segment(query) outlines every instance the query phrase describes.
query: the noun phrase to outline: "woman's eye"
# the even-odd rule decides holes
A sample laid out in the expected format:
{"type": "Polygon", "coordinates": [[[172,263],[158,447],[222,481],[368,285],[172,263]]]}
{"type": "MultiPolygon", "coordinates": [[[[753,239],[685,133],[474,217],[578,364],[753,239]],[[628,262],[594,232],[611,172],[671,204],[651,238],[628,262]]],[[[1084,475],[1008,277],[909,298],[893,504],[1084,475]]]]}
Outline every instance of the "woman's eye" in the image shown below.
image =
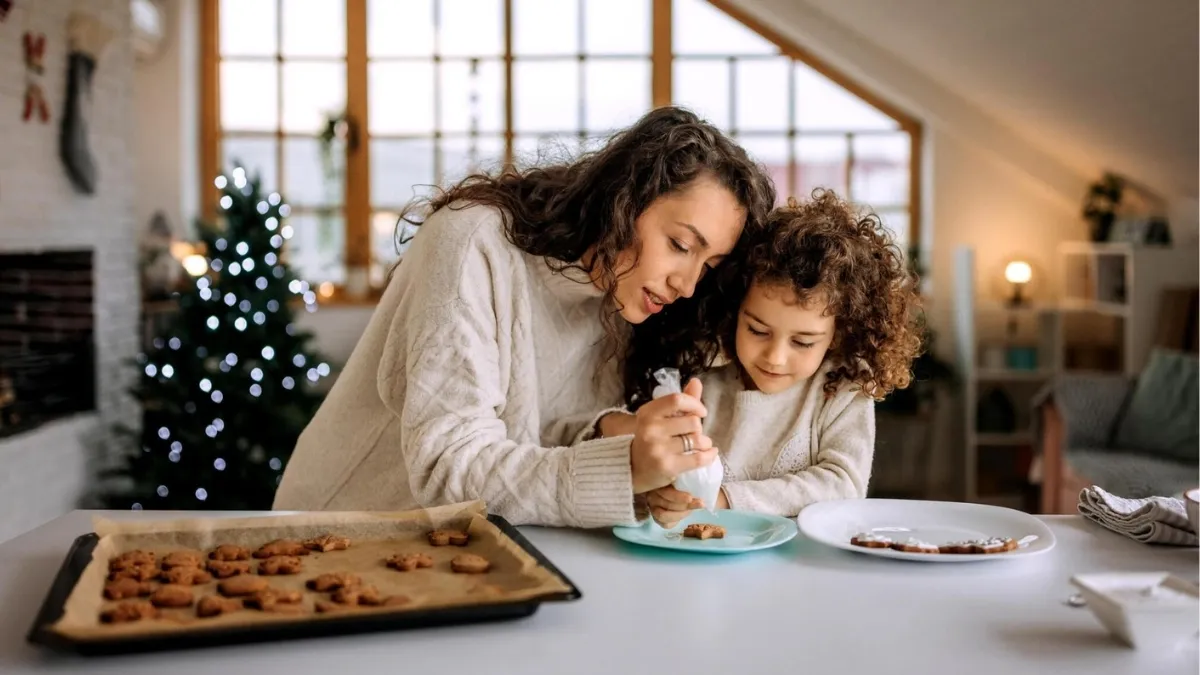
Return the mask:
{"type": "Polygon", "coordinates": [[[793,345],[799,348],[804,349],[808,349],[813,347],[816,343],[808,343],[796,341],[793,341],[793,345]]]}
{"type": "Polygon", "coordinates": [[[758,336],[765,336],[768,334],[764,331],[760,331],[752,327],[747,326],[748,331],[753,335],[758,336]]]}
{"type": "Polygon", "coordinates": [[[689,252],[689,248],[686,248],[680,240],[671,237],[670,241],[673,248],[677,251],[683,253],[689,252]]]}

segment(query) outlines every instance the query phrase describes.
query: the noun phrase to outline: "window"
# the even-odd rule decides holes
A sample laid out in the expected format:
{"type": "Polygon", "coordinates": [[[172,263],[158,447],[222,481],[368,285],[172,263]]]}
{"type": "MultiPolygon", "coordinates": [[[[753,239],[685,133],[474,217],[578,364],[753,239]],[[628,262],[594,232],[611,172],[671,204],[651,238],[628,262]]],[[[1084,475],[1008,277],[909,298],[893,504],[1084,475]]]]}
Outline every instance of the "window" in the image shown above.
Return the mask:
{"type": "Polygon", "coordinates": [[[300,274],[329,293],[345,289],[351,298],[376,293],[398,252],[394,233],[399,212],[411,199],[475,171],[545,160],[589,149],[657,104],[676,103],[691,107],[730,134],[772,172],[782,200],[825,186],[873,208],[906,247],[915,238],[920,127],[913,119],[844,78],[722,0],[204,0],[203,172],[206,177],[236,162],[261,175],[268,188],[279,190],[292,206],[293,237],[288,243],[289,258],[300,274]]]}

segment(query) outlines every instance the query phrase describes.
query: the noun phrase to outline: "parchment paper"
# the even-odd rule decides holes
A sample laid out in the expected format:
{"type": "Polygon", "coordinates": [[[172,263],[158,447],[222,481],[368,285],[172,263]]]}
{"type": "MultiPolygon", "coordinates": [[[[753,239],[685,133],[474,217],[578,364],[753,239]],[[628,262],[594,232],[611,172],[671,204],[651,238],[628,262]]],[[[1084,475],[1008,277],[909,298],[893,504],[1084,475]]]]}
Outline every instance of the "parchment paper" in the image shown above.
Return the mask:
{"type": "MultiPolygon", "coordinates": [[[[51,628],[57,632],[76,639],[91,640],[138,635],[192,631],[269,622],[319,621],[355,613],[409,612],[439,607],[518,601],[571,590],[562,579],[545,568],[487,519],[485,504],[479,501],[404,512],[318,512],[232,519],[210,518],[125,522],[94,518],[94,530],[100,539],[87,566],[66,602],[64,614],[51,628]],[[100,612],[118,603],[102,597],[111,557],[133,549],[153,550],[159,559],[172,550],[190,549],[206,555],[219,544],[236,544],[253,551],[262,544],[277,538],[302,540],[326,533],[350,537],[350,549],[302,556],[303,572],[293,575],[264,576],[274,588],[302,590],[304,612],[296,615],[246,609],[210,618],[196,618],[195,607],[160,610],[162,618],[118,624],[105,624],[100,621],[100,612]],[[330,594],[307,590],[304,582],[324,572],[353,572],[385,595],[401,594],[412,598],[411,604],[395,607],[354,607],[324,615],[313,610],[316,600],[328,600],[330,594]],[[385,558],[397,553],[427,553],[434,561],[433,567],[401,572],[386,567],[385,558]],[[449,560],[461,553],[475,553],[488,559],[493,565],[486,574],[454,574],[449,560]],[[468,546],[430,547],[425,535],[431,529],[465,529],[471,536],[468,546]]],[[[196,601],[206,595],[218,595],[216,578],[210,583],[192,587],[196,601]]],[[[252,574],[256,573],[260,559],[251,559],[252,574]]]]}

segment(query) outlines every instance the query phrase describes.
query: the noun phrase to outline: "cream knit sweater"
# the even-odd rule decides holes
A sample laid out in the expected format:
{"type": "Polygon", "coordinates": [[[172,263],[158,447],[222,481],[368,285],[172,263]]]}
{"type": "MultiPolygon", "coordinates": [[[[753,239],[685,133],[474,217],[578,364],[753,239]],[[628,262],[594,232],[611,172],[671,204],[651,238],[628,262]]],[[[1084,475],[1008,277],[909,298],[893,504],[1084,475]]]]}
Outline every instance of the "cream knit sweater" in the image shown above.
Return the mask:
{"type": "Polygon", "coordinates": [[[705,432],[720,451],[726,474],[723,486],[731,508],[792,517],[807,505],[817,501],[866,497],[874,451],[875,423],[873,402],[849,385],[842,386],[832,398],[826,399],[822,388],[829,366],[828,361],[813,377],[774,395],[744,389],[734,364],[728,364],[702,375],[703,401],[708,414],[704,422],[705,432]]]}
{"type": "Polygon", "coordinates": [[[542,258],[525,254],[505,239],[498,210],[473,206],[436,212],[420,228],[343,372],[300,438],[279,487],[273,508],[293,510],[393,510],[481,499],[491,511],[516,524],[592,527],[634,523],[629,437],[593,438],[594,423],[605,410],[621,406],[622,386],[614,358],[604,362],[601,293],[588,280],[551,272],[542,258]]]}

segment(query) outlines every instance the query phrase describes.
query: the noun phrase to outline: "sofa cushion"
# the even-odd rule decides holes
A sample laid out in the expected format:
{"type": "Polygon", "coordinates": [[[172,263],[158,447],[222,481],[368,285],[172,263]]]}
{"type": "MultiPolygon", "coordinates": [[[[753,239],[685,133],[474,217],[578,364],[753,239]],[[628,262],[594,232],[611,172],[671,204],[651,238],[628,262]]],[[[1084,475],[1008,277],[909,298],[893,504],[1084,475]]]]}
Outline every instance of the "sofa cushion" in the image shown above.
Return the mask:
{"type": "Polygon", "coordinates": [[[1125,413],[1118,424],[1112,443],[1113,447],[1126,448],[1195,464],[1200,460],[1200,377],[1200,361],[1193,355],[1162,349],[1155,349],[1143,371],[1139,376],[1125,413]]]}
{"type": "Polygon", "coordinates": [[[1151,455],[1147,455],[1139,451],[1124,451],[1109,449],[1073,449],[1068,452],[1067,461],[1072,472],[1087,482],[1098,486],[1109,492],[1122,497],[1136,499],[1154,496],[1174,496],[1195,486],[1197,469],[1196,465],[1151,455]]]}

